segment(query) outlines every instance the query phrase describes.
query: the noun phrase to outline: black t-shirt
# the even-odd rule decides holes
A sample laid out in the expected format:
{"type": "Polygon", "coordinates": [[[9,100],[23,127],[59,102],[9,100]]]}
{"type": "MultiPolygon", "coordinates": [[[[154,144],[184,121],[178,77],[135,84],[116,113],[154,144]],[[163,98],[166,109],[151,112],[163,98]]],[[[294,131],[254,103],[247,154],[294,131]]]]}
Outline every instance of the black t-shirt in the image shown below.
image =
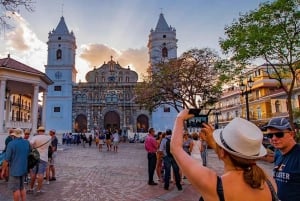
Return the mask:
{"type": "Polygon", "coordinates": [[[106,134],[105,132],[105,136],[106,140],[110,140],[112,135],[112,133],[111,132],[107,132],[106,134]]]}

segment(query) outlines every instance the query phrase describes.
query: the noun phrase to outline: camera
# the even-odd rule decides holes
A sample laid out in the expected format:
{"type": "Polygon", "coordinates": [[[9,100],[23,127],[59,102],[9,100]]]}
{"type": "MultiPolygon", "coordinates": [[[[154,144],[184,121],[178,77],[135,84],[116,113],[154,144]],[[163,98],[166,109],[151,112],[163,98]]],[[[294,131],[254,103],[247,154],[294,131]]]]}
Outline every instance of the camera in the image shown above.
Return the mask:
{"type": "Polygon", "coordinates": [[[195,132],[199,132],[203,127],[203,123],[208,123],[208,115],[206,114],[200,114],[201,110],[202,109],[190,109],[189,112],[189,114],[193,114],[194,116],[193,118],[186,120],[186,128],[190,133],[195,132]]]}

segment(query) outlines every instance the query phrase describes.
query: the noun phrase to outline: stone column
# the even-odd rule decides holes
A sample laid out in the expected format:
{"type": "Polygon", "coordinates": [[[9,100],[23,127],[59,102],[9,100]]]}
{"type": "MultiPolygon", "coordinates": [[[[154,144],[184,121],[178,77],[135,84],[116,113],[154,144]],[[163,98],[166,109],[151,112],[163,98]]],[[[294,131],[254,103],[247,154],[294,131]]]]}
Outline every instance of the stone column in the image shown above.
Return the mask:
{"type": "Polygon", "coordinates": [[[32,133],[36,133],[37,128],[38,112],[38,97],[39,87],[38,85],[34,85],[34,90],[32,102],[32,115],[31,113],[32,119],[32,133]]]}
{"type": "Polygon", "coordinates": [[[4,106],[6,91],[6,80],[1,80],[0,87],[0,133],[4,133],[5,129],[4,130],[5,126],[5,121],[4,116],[5,118],[4,111],[4,106]]]}
{"type": "Polygon", "coordinates": [[[45,127],[47,130],[46,125],[46,103],[47,95],[47,91],[43,92],[43,102],[42,113],[42,117],[41,122],[44,127],[45,125],[45,127]]]}

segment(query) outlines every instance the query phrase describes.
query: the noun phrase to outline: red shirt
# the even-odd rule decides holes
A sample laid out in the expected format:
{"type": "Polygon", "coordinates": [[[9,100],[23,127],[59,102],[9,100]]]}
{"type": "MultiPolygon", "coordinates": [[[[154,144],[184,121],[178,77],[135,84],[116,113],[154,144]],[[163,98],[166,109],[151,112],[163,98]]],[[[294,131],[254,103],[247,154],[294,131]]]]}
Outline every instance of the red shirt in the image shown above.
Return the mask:
{"type": "Polygon", "coordinates": [[[145,143],[144,143],[146,151],[149,153],[156,153],[157,149],[157,142],[153,135],[148,134],[145,139],[145,143]]]}

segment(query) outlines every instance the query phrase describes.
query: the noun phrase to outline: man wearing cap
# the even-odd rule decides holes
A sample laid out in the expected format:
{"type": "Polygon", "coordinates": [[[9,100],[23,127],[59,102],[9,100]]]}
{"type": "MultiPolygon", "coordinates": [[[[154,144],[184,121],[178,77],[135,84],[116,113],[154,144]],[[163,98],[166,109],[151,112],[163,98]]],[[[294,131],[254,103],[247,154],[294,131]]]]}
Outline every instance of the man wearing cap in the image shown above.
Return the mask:
{"type": "Polygon", "coordinates": [[[36,191],[38,193],[42,193],[43,191],[41,190],[44,178],[44,174],[45,174],[48,162],[48,149],[51,142],[51,137],[47,135],[45,135],[45,128],[40,126],[37,130],[37,135],[33,136],[33,137],[30,141],[30,143],[33,148],[37,148],[38,151],[40,155],[40,160],[38,164],[32,169],[31,174],[31,178],[30,189],[26,191],[29,193],[33,193],[33,189],[35,182],[36,178],[38,183],[36,191]]]}
{"type": "MultiPolygon", "coordinates": [[[[13,199],[16,200],[20,200],[25,201],[26,199],[26,192],[24,186],[25,177],[27,174],[27,164],[28,160],[27,159],[30,149],[30,145],[28,141],[23,139],[22,137],[23,133],[22,129],[17,128],[19,129],[14,129],[11,135],[13,139],[12,140],[7,146],[5,157],[3,163],[3,167],[1,167],[5,170],[9,167],[9,180],[8,185],[9,189],[13,191],[13,199]]],[[[2,171],[2,175],[0,176],[4,176],[4,171],[2,171]]]]}
{"type": "Polygon", "coordinates": [[[163,153],[163,162],[165,170],[164,179],[164,188],[165,190],[169,190],[169,185],[171,173],[171,166],[174,172],[175,180],[177,188],[179,191],[182,190],[182,186],[180,182],[181,180],[180,174],[179,172],[179,168],[173,156],[170,152],[170,143],[172,132],[172,130],[168,129],[166,131],[166,137],[162,139],[162,141],[159,148],[159,151],[163,153]]]}
{"type": "Polygon", "coordinates": [[[150,128],[148,132],[148,135],[146,136],[144,145],[147,152],[148,166],[148,174],[149,178],[148,181],[148,185],[157,185],[156,181],[155,183],[153,179],[153,178],[156,166],[157,158],[156,159],[156,154],[158,146],[156,139],[154,137],[155,132],[154,128],[150,128]]]}
{"type": "Polygon", "coordinates": [[[56,180],[55,173],[55,165],[54,167],[56,153],[57,149],[58,141],[57,137],[55,136],[56,132],[54,129],[51,129],[49,133],[49,134],[51,137],[51,144],[49,148],[50,150],[51,148],[50,154],[51,152],[50,156],[48,153],[49,159],[49,164],[47,170],[46,177],[48,180],[49,181],[54,181],[56,180]]]}
{"type": "Polygon", "coordinates": [[[272,118],[265,127],[268,130],[266,135],[270,140],[271,144],[277,149],[275,152],[275,167],[273,171],[274,177],[276,181],[278,189],[278,196],[281,201],[299,201],[300,199],[300,145],[296,143],[295,138],[295,133],[292,128],[289,122],[286,118],[272,118]]]}

